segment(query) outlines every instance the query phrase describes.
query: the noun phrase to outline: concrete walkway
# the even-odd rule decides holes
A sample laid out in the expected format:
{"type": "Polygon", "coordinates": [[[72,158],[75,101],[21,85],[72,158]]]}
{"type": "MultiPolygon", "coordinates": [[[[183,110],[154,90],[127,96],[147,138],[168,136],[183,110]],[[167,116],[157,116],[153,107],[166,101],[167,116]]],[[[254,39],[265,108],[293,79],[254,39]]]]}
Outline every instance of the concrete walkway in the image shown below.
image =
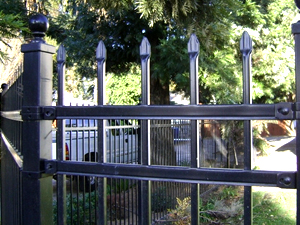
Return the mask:
{"type": "Polygon", "coordinates": [[[285,137],[268,137],[266,138],[270,146],[268,150],[266,151],[270,154],[267,156],[263,156],[257,157],[255,162],[254,164],[258,169],[262,170],[285,171],[295,171],[297,167],[296,166],[296,154],[295,156],[296,148],[296,142],[295,137],[287,136],[283,136],[285,137]]]}
{"type": "MultiPolygon", "coordinates": [[[[268,156],[262,156],[256,158],[255,165],[259,170],[287,171],[296,171],[296,154],[295,156],[296,148],[296,138],[291,136],[287,137],[268,137],[267,139],[270,146],[268,150],[269,154],[268,156]]],[[[288,189],[273,187],[259,187],[253,186],[253,192],[261,192],[268,193],[264,195],[276,200],[273,202],[279,202],[288,212],[288,214],[282,216],[288,216],[296,221],[296,189],[288,189]]]]}

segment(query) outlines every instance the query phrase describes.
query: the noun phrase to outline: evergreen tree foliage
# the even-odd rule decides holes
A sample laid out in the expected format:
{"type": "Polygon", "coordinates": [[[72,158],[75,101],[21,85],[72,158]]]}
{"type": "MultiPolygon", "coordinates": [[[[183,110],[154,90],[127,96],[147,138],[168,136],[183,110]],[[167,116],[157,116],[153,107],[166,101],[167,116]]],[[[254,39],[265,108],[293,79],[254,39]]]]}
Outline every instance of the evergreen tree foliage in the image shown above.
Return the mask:
{"type": "Polygon", "coordinates": [[[294,96],[294,81],[293,38],[290,31],[290,25],[297,12],[293,1],[281,0],[237,0],[227,0],[223,1],[213,0],[155,0],[151,1],[143,0],[138,1],[128,0],[67,0],[37,1],[33,0],[24,2],[20,0],[8,1],[3,0],[0,8],[1,16],[9,14],[17,15],[22,18],[9,18],[2,27],[3,36],[17,33],[13,32],[5,34],[7,28],[11,22],[20,21],[24,23],[26,16],[34,12],[42,12],[47,15],[50,21],[50,28],[48,35],[64,45],[68,53],[67,64],[76,68],[74,75],[79,81],[83,78],[92,79],[95,75],[95,50],[99,41],[103,40],[107,48],[108,55],[107,62],[107,71],[116,74],[126,74],[132,66],[139,62],[139,45],[144,35],[148,38],[152,48],[151,63],[152,103],[159,104],[168,104],[170,82],[175,90],[189,94],[187,43],[191,33],[196,33],[200,43],[199,68],[200,102],[207,104],[241,103],[241,58],[239,50],[239,40],[244,30],[249,32],[253,41],[253,95],[255,103],[269,103],[283,101],[292,101],[294,96]]]}
{"type": "Polygon", "coordinates": [[[273,103],[290,101],[294,101],[295,87],[294,56],[294,39],[291,32],[291,23],[295,17],[297,12],[295,5],[293,1],[278,0],[276,1],[264,1],[262,5],[258,8],[262,18],[259,25],[255,29],[248,31],[253,34],[254,45],[253,62],[254,103],[273,103]]]}
{"type": "MultiPolygon", "coordinates": [[[[11,48],[9,41],[10,39],[17,38],[21,38],[21,33],[26,34],[28,31],[25,20],[25,11],[20,1],[14,1],[10,2],[1,0],[3,1],[0,1],[0,42],[6,46],[10,48],[11,48]]],[[[2,64],[6,60],[8,60],[7,53],[1,49],[0,50],[0,61],[2,64]]]]}

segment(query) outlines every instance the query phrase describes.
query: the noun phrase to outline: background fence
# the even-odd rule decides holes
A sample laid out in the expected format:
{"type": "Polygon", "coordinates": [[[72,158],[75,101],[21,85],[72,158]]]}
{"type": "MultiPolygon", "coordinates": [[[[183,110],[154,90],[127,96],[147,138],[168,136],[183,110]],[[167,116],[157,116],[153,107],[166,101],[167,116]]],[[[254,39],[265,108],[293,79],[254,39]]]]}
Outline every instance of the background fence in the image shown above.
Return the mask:
{"type": "MultiPolygon", "coordinates": [[[[164,153],[155,154],[156,158],[152,158],[151,164],[166,165],[169,163],[174,166],[180,166],[189,167],[191,164],[191,125],[190,120],[154,120],[150,126],[152,148],[163,150],[172,147],[173,156],[160,156],[164,153]],[[165,143],[161,137],[164,137],[172,142],[165,143]],[[174,158],[173,163],[168,159],[174,158]]],[[[140,131],[139,121],[135,120],[108,120],[105,127],[106,143],[106,157],[108,163],[114,163],[137,164],[139,159],[138,154],[138,147],[140,144],[138,140],[138,134],[140,131]]],[[[98,160],[94,153],[99,151],[97,150],[98,135],[97,120],[85,119],[67,119],[65,123],[66,160],[79,161],[86,161],[97,162],[98,160]]],[[[116,222],[128,224],[136,224],[138,215],[137,213],[138,201],[137,180],[125,179],[109,179],[107,182],[107,209],[108,219],[111,223],[116,222]]],[[[82,223],[87,220],[84,215],[90,217],[88,221],[95,222],[96,217],[91,217],[90,210],[94,211],[95,215],[97,210],[95,196],[98,196],[97,178],[89,176],[70,176],[66,182],[67,186],[67,205],[75,205],[76,210],[68,209],[67,213],[73,221],[77,221],[77,218],[82,217],[79,221],[82,223]],[[88,209],[84,209],[86,204],[88,204],[88,209]]],[[[229,168],[233,161],[229,149],[229,141],[221,137],[221,124],[216,121],[203,121],[198,125],[203,128],[200,131],[200,147],[205,153],[205,167],[216,168],[229,168]]],[[[191,195],[189,184],[177,182],[152,182],[151,199],[152,221],[163,221],[168,212],[176,206],[176,198],[183,199],[191,195]]],[[[204,184],[199,186],[202,197],[211,190],[215,189],[218,185],[206,185],[204,184]]],[[[56,133],[52,132],[52,152],[56,152],[56,133]]],[[[54,155],[52,159],[57,159],[54,155]]],[[[240,166],[244,163],[240,161],[240,166]]],[[[69,223],[75,223],[70,220],[69,223]]],[[[55,195],[56,189],[53,190],[55,195]]]]}

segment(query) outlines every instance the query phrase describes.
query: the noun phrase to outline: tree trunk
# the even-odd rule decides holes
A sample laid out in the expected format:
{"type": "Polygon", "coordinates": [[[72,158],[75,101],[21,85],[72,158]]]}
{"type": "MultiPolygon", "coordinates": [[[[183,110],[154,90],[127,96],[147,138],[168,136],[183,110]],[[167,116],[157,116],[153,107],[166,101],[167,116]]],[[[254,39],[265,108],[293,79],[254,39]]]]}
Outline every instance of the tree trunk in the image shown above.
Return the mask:
{"type": "Polygon", "coordinates": [[[169,93],[169,85],[167,84],[162,84],[159,78],[153,78],[152,76],[150,83],[151,81],[150,88],[150,99],[151,105],[168,105],[170,104],[169,93]]]}
{"type": "MultiPolygon", "coordinates": [[[[150,144],[151,146],[151,164],[156,165],[176,165],[176,154],[174,150],[174,137],[173,130],[171,126],[171,120],[151,120],[150,124],[151,124],[150,136],[151,140],[150,144]]],[[[159,79],[151,79],[151,89],[150,87],[151,96],[150,94],[151,104],[160,105],[169,105],[170,102],[169,97],[169,85],[162,85],[159,79]]]]}

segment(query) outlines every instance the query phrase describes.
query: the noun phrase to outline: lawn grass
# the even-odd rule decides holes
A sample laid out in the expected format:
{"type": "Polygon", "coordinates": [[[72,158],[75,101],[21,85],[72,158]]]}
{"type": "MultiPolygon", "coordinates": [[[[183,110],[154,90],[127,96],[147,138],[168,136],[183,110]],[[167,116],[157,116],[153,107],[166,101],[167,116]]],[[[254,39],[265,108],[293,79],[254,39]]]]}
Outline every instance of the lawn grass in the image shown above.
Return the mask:
{"type": "Polygon", "coordinates": [[[260,188],[256,190],[254,187],[253,198],[253,224],[268,225],[282,225],[280,224],[289,225],[296,225],[296,190],[288,190],[276,188],[260,188]]]}
{"type": "MultiPolygon", "coordinates": [[[[296,225],[296,190],[265,187],[253,187],[253,225],[296,225]]],[[[238,186],[221,186],[218,190],[208,197],[206,201],[200,201],[200,224],[206,225],[211,224],[231,224],[240,225],[244,224],[243,188],[238,186]]],[[[182,200],[177,199],[177,206],[175,210],[171,210],[166,221],[172,221],[172,224],[179,225],[190,224],[191,219],[190,197],[182,200]]]]}

